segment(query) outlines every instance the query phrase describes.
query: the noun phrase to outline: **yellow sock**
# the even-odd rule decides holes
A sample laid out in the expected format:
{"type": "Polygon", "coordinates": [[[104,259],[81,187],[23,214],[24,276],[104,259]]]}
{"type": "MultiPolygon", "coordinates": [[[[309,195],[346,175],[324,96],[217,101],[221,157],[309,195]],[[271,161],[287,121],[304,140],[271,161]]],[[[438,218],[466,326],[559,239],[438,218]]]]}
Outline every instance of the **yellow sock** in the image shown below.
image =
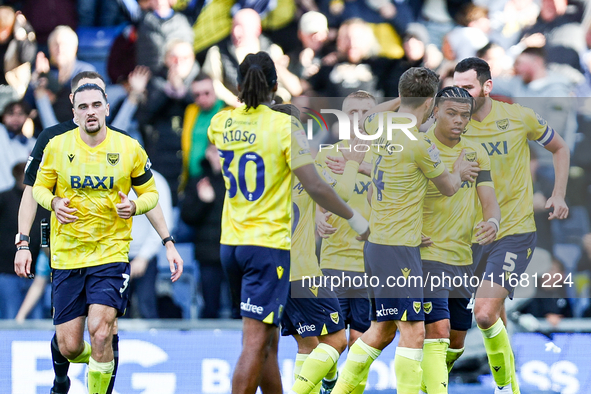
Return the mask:
{"type": "Polygon", "coordinates": [[[421,383],[421,390],[430,394],[447,394],[448,378],[448,374],[446,362],[446,357],[447,349],[449,346],[449,339],[439,338],[441,339],[425,339],[423,349],[423,359],[421,363],[421,367],[423,371],[422,382],[425,384],[426,390],[424,389],[421,383]]]}
{"type": "Polygon", "coordinates": [[[423,349],[417,349],[401,347],[397,347],[395,357],[395,372],[397,380],[397,394],[418,394],[421,385],[422,377],[422,372],[421,363],[423,356],[423,349]]]}
{"type": "Polygon", "coordinates": [[[364,378],[351,393],[352,394],[363,394],[367,383],[367,375],[369,372],[369,368],[367,368],[367,373],[364,378]]]}
{"type": "Polygon", "coordinates": [[[297,377],[301,371],[303,363],[304,363],[307,358],[308,358],[309,354],[298,353],[296,356],[294,367],[294,382],[297,377]]]}
{"type": "Polygon", "coordinates": [[[83,363],[88,364],[89,362],[90,357],[91,353],[91,345],[87,342],[85,340],[84,344],[84,348],[81,354],[79,355],[75,358],[71,360],[67,360],[71,363],[83,363]]]}
{"type": "Polygon", "coordinates": [[[371,364],[379,355],[382,351],[366,344],[359,338],[350,348],[347,359],[335,386],[333,390],[332,394],[351,394],[362,381],[367,379],[367,375],[371,364]]]}
{"type": "Polygon", "coordinates": [[[449,348],[447,349],[446,358],[446,362],[448,370],[448,374],[450,373],[455,363],[460,357],[463,353],[465,349],[464,347],[460,349],[455,349],[449,348]]]}
{"type": "Polygon", "coordinates": [[[512,350],[510,356],[511,360],[511,378],[512,390],[513,394],[520,394],[520,390],[517,378],[515,363],[515,359],[512,350]]]}
{"type": "Polygon", "coordinates": [[[511,381],[511,357],[512,351],[508,335],[502,320],[499,318],[494,325],[487,329],[480,328],[483,335],[484,343],[493,377],[497,386],[502,387],[507,386],[511,381]]]}
{"type": "Polygon", "coordinates": [[[324,379],[330,381],[331,381],[337,378],[337,371],[338,371],[337,367],[337,363],[336,362],[326,375],[324,379]]]}
{"type": "Polygon", "coordinates": [[[330,370],[338,360],[339,356],[339,352],[328,344],[320,343],[310,354],[304,362],[301,370],[297,377],[291,390],[297,394],[308,394],[320,383],[322,379],[330,370]]]}
{"type": "Polygon", "coordinates": [[[109,386],[113,370],[114,370],[114,360],[107,362],[101,363],[96,361],[90,356],[88,371],[88,384],[89,394],[106,394],[107,390],[109,386]]]}

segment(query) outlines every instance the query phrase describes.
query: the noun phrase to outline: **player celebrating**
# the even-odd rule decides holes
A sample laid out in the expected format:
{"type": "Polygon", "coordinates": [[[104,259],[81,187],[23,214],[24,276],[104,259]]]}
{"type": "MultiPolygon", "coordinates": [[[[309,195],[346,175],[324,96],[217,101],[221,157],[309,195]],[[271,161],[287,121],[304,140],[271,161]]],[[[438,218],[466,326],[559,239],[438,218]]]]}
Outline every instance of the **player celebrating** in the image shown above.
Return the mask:
{"type": "Polygon", "coordinates": [[[291,192],[292,170],[312,199],[336,214],[349,219],[350,224],[360,235],[368,230],[367,220],[346,205],[315,170],[304,130],[297,119],[269,108],[273,94],[277,88],[277,75],[272,59],[264,52],[247,55],[239,67],[239,100],[246,105],[230,111],[221,111],[212,120],[208,135],[219,151],[228,193],[224,206],[222,222],[221,257],[224,268],[227,273],[234,298],[239,298],[243,320],[243,350],[234,371],[232,394],[254,393],[259,385],[265,394],[282,392],[277,357],[278,325],[289,293],[291,192]]]}
{"type": "Polygon", "coordinates": [[[472,112],[473,100],[466,90],[456,87],[446,87],[437,94],[433,113],[436,122],[427,133],[427,137],[437,146],[442,162],[450,168],[461,152],[465,150],[465,159],[477,163],[480,170],[474,184],[464,181],[459,191],[451,197],[443,196],[431,182],[428,186],[423,208],[423,245],[430,245],[420,248],[423,267],[423,276],[426,280],[424,297],[425,327],[424,356],[421,366],[423,370],[424,393],[433,394],[447,394],[448,372],[447,361],[451,366],[462,352],[447,352],[450,341],[450,330],[455,330],[454,347],[462,350],[466,333],[472,323],[472,312],[467,308],[472,294],[469,287],[453,287],[451,281],[435,282],[434,278],[469,278],[473,275],[471,242],[475,231],[473,226],[481,203],[484,220],[476,225],[476,237],[482,246],[494,242],[501,217],[490,173],[490,160],[483,147],[462,137],[472,112]]]}
{"type": "Polygon", "coordinates": [[[147,156],[136,140],[107,128],[105,122],[109,109],[104,91],[96,84],[80,85],[73,95],[74,115],[81,127],[53,138],[47,145],[37,179],[33,188],[33,195],[39,204],[52,212],[51,241],[52,285],[57,342],[62,354],[75,363],[87,358],[89,363],[88,382],[89,394],[105,394],[110,383],[114,365],[114,354],[111,346],[113,327],[116,317],[124,313],[127,301],[127,286],[129,279],[128,253],[131,229],[131,216],[149,211],[156,206],[158,197],[147,156]],[[84,326],[87,314],[92,348],[83,341],[84,326]],[[139,196],[135,202],[126,197],[132,185],[139,196]]]}
{"type": "Polygon", "coordinates": [[[516,104],[508,104],[494,100],[489,97],[493,85],[489,65],[483,60],[476,58],[466,58],[456,65],[454,76],[454,85],[464,88],[475,98],[474,111],[465,136],[469,140],[480,144],[486,149],[491,161],[491,171],[502,219],[495,243],[484,247],[475,246],[473,256],[476,270],[484,270],[485,281],[477,291],[474,310],[476,321],[482,332],[491,370],[496,384],[495,393],[520,393],[515,377],[513,353],[503,320],[505,298],[513,291],[508,280],[510,275],[519,277],[525,271],[531,259],[536,242],[536,231],[533,209],[533,188],[529,165],[530,159],[528,140],[537,141],[553,154],[555,181],[553,193],[546,203],[546,209],[554,208],[549,215],[550,220],[567,218],[568,208],[564,200],[568,177],[570,155],[569,150],[562,137],[551,128],[544,119],[532,110],[516,104]]]}
{"type": "MultiPolygon", "coordinates": [[[[45,148],[51,139],[55,137],[78,127],[73,119],[48,128],[41,133],[29,158],[25,171],[25,189],[22,197],[18,215],[19,233],[16,238],[17,253],[15,257],[15,273],[22,277],[26,277],[30,274],[31,262],[31,254],[28,248],[28,239],[37,208],[37,203],[33,197],[32,188],[35,182],[38,170],[45,148]]],[[[166,252],[172,274],[171,279],[174,281],[180,277],[183,269],[183,262],[174,245],[174,241],[169,232],[159,203],[155,208],[146,213],[152,225],[164,241],[166,252]]],[[[69,391],[70,383],[67,375],[70,362],[60,352],[55,334],[50,344],[55,378],[50,394],[65,394],[69,391]]],[[[90,71],[83,71],[73,77],[71,83],[72,93],[81,85],[89,83],[97,84],[100,88],[105,89],[105,82],[100,74],[90,71]]],[[[116,372],[118,367],[118,347],[119,337],[117,333],[117,324],[115,323],[112,343],[115,365],[107,394],[111,394],[114,385],[116,372]]],[[[74,95],[70,94],[70,102],[74,95]]]]}
{"type": "MultiPolygon", "coordinates": [[[[409,277],[410,273],[422,276],[419,246],[421,242],[422,214],[423,201],[430,179],[443,194],[450,196],[456,193],[460,187],[462,179],[467,180],[476,175],[476,163],[465,161],[463,152],[454,164],[454,170],[451,174],[440,161],[438,148],[414,127],[406,129],[417,140],[412,140],[400,130],[392,135],[392,141],[381,135],[373,144],[374,161],[373,180],[375,189],[372,193],[370,226],[371,232],[364,251],[366,273],[384,280],[388,278],[409,277]],[[404,149],[399,151],[394,144],[402,145],[404,149]]],[[[334,394],[350,394],[366,376],[371,364],[394,338],[397,328],[401,334],[395,357],[395,371],[397,379],[397,391],[402,394],[415,394],[419,391],[422,373],[421,366],[424,331],[422,300],[422,288],[411,286],[389,288],[377,286],[369,288],[372,317],[371,326],[350,349],[345,365],[333,391],[334,394]]],[[[412,115],[421,125],[430,115],[438,84],[438,76],[427,68],[411,68],[402,75],[399,82],[401,104],[399,112],[412,115]]],[[[378,130],[379,116],[371,113],[365,120],[365,131],[372,136],[378,130]]],[[[393,119],[395,124],[408,124],[408,118],[402,114],[393,119]]],[[[376,113],[388,107],[389,102],[374,107],[376,113]]]]}
{"type": "MultiPolygon", "coordinates": [[[[351,230],[344,220],[338,217],[333,217],[331,213],[317,210],[316,221],[318,234],[323,238],[320,256],[320,267],[325,275],[347,276],[351,278],[362,277],[365,270],[363,260],[363,243],[356,240],[356,233],[351,230]]],[[[329,149],[322,149],[316,157],[316,163],[322,166],[324,171],[334,176],[337,181],[354,181],[354,189],[351,198],[347,201],[349,205],[369,220],[371,209],[367,197],[371,180],[369,172],[365,174],[365,168],[371,168],[371,159],[366,157],[359,167],[358,171],[348,173],[349,167],[355,164],[351,161],[345,161],[342,157],[348,153],[347,148],[356,144],[349,145],[349,139],[338,142],[339,149],[334,145],[329,149]],[[342,167],[336,168],[336,163],[342,163],[342,167]],[[331,169],[336,175],[330,173],[331,169]]],[[[349,335],[348,346],[351,347],[355,341],[370,327],[369,312],[370,304],[366,287],[342,287],[335,289],[345,321],[345,326],[349,328],[349,335]]],[[[350,139],[354,138],[353,127],[357,121],[358,130],[363,130],[362,122],[367,112],[371,110],[376,104],[375,98],[369,93],[362,91],[357,91],[348,95],[343,102],[342,111],[346,113],[350,120],[350,139]]],[[[323,389],[327,394],[332,390],[336,381],[336,365],[334,370],[323,379],[323,389]]],[[[364,391],[366,381],[364,380],[358,386],[355,393],[360,393],[364,391]]]]}

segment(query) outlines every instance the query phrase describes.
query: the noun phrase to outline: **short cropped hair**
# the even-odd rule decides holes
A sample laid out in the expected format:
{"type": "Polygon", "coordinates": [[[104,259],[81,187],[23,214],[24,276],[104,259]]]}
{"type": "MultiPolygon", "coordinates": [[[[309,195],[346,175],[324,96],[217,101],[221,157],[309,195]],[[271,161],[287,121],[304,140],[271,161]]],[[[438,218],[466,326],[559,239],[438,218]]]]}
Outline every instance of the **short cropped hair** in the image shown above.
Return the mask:
{"type": "Polygon", "coordinates": [[[481,85],[492,78],[490,70],[490,67],[487,62],[482,59],[475,57],[471,57],[461,60],[456,66],[454,72],[461,73],[466,72],[470,70],[474,70],[477,74],[477,78],[481,85]]]}
{"type": "Polygon", "coordinates": [[[423,67],[413,67],[404,72],[400,78],[398,87],[402,106],[403,104],[414,108],[418,107],[424,103],[426,99],[434,97],[437,91],[439,82],[439,76],[431,70],[423,67]]]}

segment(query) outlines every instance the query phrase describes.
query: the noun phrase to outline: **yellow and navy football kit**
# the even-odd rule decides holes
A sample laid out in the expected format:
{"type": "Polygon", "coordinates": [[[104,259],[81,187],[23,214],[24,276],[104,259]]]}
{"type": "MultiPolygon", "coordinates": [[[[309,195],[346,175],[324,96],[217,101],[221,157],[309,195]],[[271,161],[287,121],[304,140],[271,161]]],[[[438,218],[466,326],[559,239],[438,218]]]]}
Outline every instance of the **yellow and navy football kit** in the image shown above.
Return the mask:
{"type": "Polygon", "coordinates": [[[33,189],[33,195],[40,205],[49,210],[54,196],[70,199],[69,208],[76,208],[77,221],[61,225],[53,212],[51,222],[51,261],[53,281],[54,323],[59,324],[86,314],[87,304],[102,304],[116,308],[121,315],[125,309],[129,277],[128,252],[131,239],[132,219],[122,219],[117,215],[115,205],[120,202],[119,191],[128,194],[133,185],[139,197],[136,201],[136,214],[143,214],[157,205],[158,195],[150,169],[149,159],[137,141],[123,133],[108,129],[105,140],[95,147],[88,146],[81,138],[80,129],[76,128],[51,138],[44,150],[42,162],[33,189]]]}
{"type": "MultiPolygon", "coordinates": [[[[370,326],[368,293],[366,286],[355,287],[354,283],[363,283],[361,279],[365,271],[363,256],[363,249],[364,243],[357,240],[357,234],[348,224],[345,219],[332,214],[327,223],[337,230],[327,238],[322,239],[322,243],[320,255],[320,266],[324,274],[328,276],[346,277],[351,278],[352,287],[342,286],[335,289],[341,308],[346,325],[355,330],[362,332],[366,331],[370,326]]],[[[336,148],[337,144],[347,149],[350,143],[345,139],[327,149],[323,147],[316,156],[316,164],[322,167],[320,173],[333,177],[339,182],[348,177],[353,177],[355,181],[353,192],[346,200],[351,207],[369,220],[371,212],[371,207],[367,199],[367,195],[371,182],[371,178],[358,172],[350,175],[345,173],[341,174],[334,174],[326,164],[327,156],[342,157],[342,153],[336,148]]],[[[365,161],[371,164],[371,152],[365,156],[365,161]]]]}
{"type": "Polygon", "coordinates": [[[435,134],[433,125],[426,134],[429,139],[434,142],[439,150],[441,160],[446,167],[451,169],[462,151],[465,150],[465,160],[477,162],[480,170],[475,183],[465,181],[454,195],[450,197],[443,195],[431,181],[428,186],[423,208],[423,235],[431,238],[433,245],[420,248],[423,265],[423,276],[426,283],[424,297],[425,324],[449,318],[452,329],[465,331],[471,327],[472,321],[471,311],[467,309],[473,289],[467,286],[454,287],[451,278],[470,278],[473,274],[471,243],[475,231],[474,224],[475,218],[480,210],[477,188],[485,186],[494,188],[490,172],[490,160],[483,147],[464,138],[451,148],[442,143],[435,134]],[[442,281],[434,281],[435,277],[442,281]],[[432,287],[432,283],[438,285],[432,287]]]}
{"type": "MultiPolygon", "coordinates": [[[[392,135],[392,139],[388,140],[386,130],[373,143],[374,162],[372,176],[373,188],[371,209],[369,241],[365,243],[364,256],[367,275],[379,277],[382,282],[378,287],[371,286],[369,291],[372,302],[372,320],[382,321],[393,320],[409,321],[424,320],[422,286],[417,285],[416,281],[422,282],[422,267],[419,246],[421,242],[423,203],[429,180],[443,174],[445,167],[439,157],[439,151],[435,144],[414,127],[409,130],[416,140],[412,140],[400,130],[395,130],[392,135]],[[393,286],[384,282],[388,279],[397,281],[398,286],[393,286]],[[403,150],[390,148],[403,146],[403,150]]],[[[365,122],[365,131],[372,136],[379,130],[379,115],[375,114],[368,117],[365,122]]],[[[408,119],[402,117],[392,119],[396,124],[409,124],[408,119]]]]}
{"type": "Polygon", "coordinates": [[[286,302],[289,290],[291,231],[291,192],[292,170],[313,162],[305,133],[299,120],[286,114],[275,111],[264,104],[246,111],[246,106],[216,114],[212,120],[208,133],[209,138],[216,146],[219,152],[227,190],[222,217],[221,254],[222,263],[228,275],[233,297],[241,302],[241,315],[271,324],[278,325],[286,302]]]}
{"type": "MultiPolygon", "coordinates": [[[[531,259],[536,242],[536,231],[533,208],[533,187],[530,169],[530,152],[528,141],[535,141],[545,146],[553,140],[555,132],[542,117],[530,109],[517,104],[510,104],[492,100],[492,110],[481,123],[472,119],[467,127],[466,138],[485,147],[491,162],[491,172],[501,213],[500,231],[495,242],[482,248],[473,238],[473,259],[476,265],[475,269],[477,274],[484,273],[486,279],[502,285],[511,292],[513,290],[508,282],[509,275],[521,275],[527,267],[531,259]]],[[[482,220],[482,216],[478,215],[475,224],[482,220]]]]}
{"type": "MultiPolygon", "coordinates": [[[[281,323],[283,336],[298,335],[303,337],[324,335],[339,331],[345,328],[338,301],[334,291],[327,287],[314,285],[322,275],[315,252],[315,203],[301,185],[298,179],[294,176],[294,184],[292,188],[292,205],[293,209],[292,224],[291,271],[290,276],[291,292],[287,301],[281,323]]],[[[324,177],[329,183],[333,179],[324,177]]]]}

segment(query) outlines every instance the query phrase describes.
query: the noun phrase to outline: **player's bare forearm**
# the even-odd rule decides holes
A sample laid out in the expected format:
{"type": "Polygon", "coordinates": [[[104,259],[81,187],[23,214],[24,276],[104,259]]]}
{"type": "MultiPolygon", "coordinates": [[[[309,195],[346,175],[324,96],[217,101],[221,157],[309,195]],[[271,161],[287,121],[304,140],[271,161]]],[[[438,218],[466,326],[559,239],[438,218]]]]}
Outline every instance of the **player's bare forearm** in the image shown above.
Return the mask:
{"type": "Polygon", "coordinates": [[[553,208],[553,212],[549,213],[549,219],[565,219],[568,215],[568,207],[565,201],[566,190],[568,181],[570,162],[570,152],[568,147],[560,135],[556,134],[552,140],[545,148],[553,153],[553,162],[555,174],[555,181],[552,195],[548,200],[545,207],[547,209],[553,208]]]}
{"type": "Polygon", "coordinates": [[[371,176],[371,172],[372,168],[370,163],[363,161],[360,165],[358,171],[360,173],[367,176],[371,176]]]}
{"type": "Polygon", "coordinates": [[[162,209],[159,203],[157,203],[156,206],[145,214],[148,219],[153,227],[162,239],[166,238],[170,235],[162,209]]]}
{"type": "Polygon", "coordinates": [[[500,224],[501,220],[501,212],[496,198],[495,191],[492,187],[486,186],[477,186],[477,191],[480,202],[482,206],[482,210],[484,221],[487,221],[492,218],[496,219],[500,224]]]}
{"type": "MultiPolygon", "coordinates": [[[[387,112],[389,111],[393,112],[398,110],[400,106],[400,98],[396,98],[391,100],[378,104],[365,114],[365,118],[375,113],[383,112],[387,112]]],[[[362,124],[364,124],[366,120],[363,120],[362,124]]]]}
{"type": "MultiPolygon", "coordinates": [[[[26,185],[24,190],[19,208],[18,217],[18,232],[29,236],[33,224],[37,209],[37,203],[34,198],[31,186],[26,185]]],[[[32,257],[30,250],[22,249],[15,254],[14,267],[16,274],[21,277],[27,277],[30,273],[32,261],[32,257]]],[[[19,246],[23,245],[28,246],[27,241],[20,241],[19,246]]]]}
{"type": "Polygon", "coordinates": [[[315,169],[313,164],[308,164],[294,170],[294,174],[298,177],[304,188],[308,193],[312,199],[322,207],[346,219],[350,219],[353,215],[353,211],[337,194],[320,176],[315,169]]]}

